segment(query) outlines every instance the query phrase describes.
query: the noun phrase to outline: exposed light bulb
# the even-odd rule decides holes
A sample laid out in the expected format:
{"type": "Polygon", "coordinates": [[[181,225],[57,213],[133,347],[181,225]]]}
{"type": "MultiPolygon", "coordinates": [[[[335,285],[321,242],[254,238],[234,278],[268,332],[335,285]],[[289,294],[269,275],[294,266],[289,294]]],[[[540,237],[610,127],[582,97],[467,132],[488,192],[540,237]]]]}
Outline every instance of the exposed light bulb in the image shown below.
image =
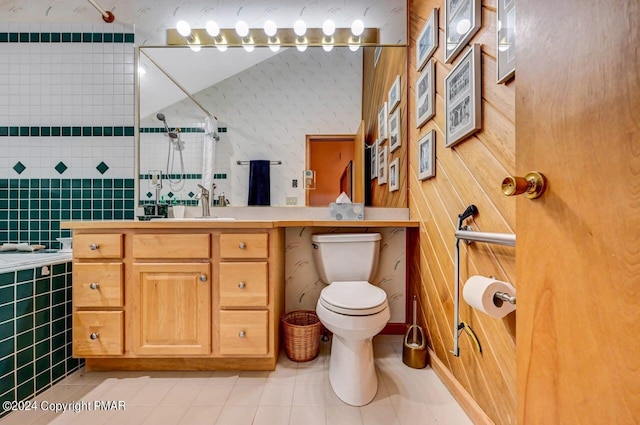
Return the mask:
{"type": "Polygon", "coordinates": [[[277,25],[274,21],[270,20],[267,20],[264,25],[264,31],[267,36],[272,37],[277,33],[277,29],[278,29],[277,25]]]}
{"type": "Polygon", "coordinates": [[[296,47],[298,51],[302,52],[306,51],[307,47],[308,47],[307,44],[297,44],[296,47]]]}
{"type": "Polygon", "coordinates": [[[248,24],[244,21],[241,20],[236,23],[235,28],[235,29],[237,33],[240,37],[246,37],[249,33],[249,28],[248,24]]]}
{"type": "Polygon", "coordinates": [[[332,44],[323,44],[322,46],[324,50],[324,51],[329,52],[333,49],[334,45],[332,44]]]}
{"type": "Polygon", "coordinates": [[[269,44],[269,49],[273,52],[277,52],[279,51],[281,46],[278,44],[271,44],[270,46],[269,44]]]}
{"type": "Polygon", "coordinates": [[[334,34],[335,30],[335,23],[331,20],[325,20],[322,27],[323,33],[327,36],[331,36],[334,34]]]}
{"type": "Polygon", "coordinates": [[[220,32],[220,28],[218,24],[214,21],[208,21],[206,24],[206,29],[207,33],[213,37],[215,37],[219,36],[220,32]]]}
{"type": "Polygon", "coordinates": [[[199,45],[189,45],[190,49],[194,52],[199,52],[201,50],[201,46],[199,45]]]}
{"type": "Polygon", "coordinates": [[[190,35],[191,33],[191,28],[189,24],[185,21],[181,20],[177,22],[176,27],[176,28],[178,32],[181,36],[186,37],[190,35]]]}
{"type": "Polygon", "coordinates": [[[350,43],[349,48],[352,52],[355,52],[359,50],[360,46],[359,44],[351,44],[350,43]]]}
{"type": "Polygon", "coordinates": [[[364,23],[362,20],[358,19],[352,23],[351,27],[351,31],[354,36],[360,36],[364,31],[364,23]]]}
{"type": "Polygon", "coordinates": [[[224,52],[226,51],[228,46],[225,44],[220,44],[216,45],[216,47],[220,52],[224,52]]]}
{"type": "Polygon", "coordinates": [[[247,44],[243,45],[244,50],[248,52],[252,52],[254,50],[255,46],[252,44],[247,44]]]}
{"type": "Polygon", "coordinates": [[[305,22],[302,20],[296,20],[294,24],[294,30],[295,34],[299,36],[303,36],[306,32],[307,28],[305,22]]]}

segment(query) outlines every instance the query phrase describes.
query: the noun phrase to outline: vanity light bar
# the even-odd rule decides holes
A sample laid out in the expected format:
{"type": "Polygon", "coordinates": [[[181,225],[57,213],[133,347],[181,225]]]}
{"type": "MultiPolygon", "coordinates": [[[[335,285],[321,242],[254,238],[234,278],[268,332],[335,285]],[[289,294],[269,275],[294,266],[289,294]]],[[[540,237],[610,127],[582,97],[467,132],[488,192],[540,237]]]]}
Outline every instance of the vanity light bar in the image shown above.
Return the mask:
{"type": "MultiPolygon", "coordinates": [[[[237,46],[243,46],[243,38],[239,36],[234,28],[221,28],[218,37],[213,37],[203,28],[192,28],[189,41],[175,29],[167,29],[167,45],[183,46],[190,45],[214,46],[218,45],[237,46]]],[[[350,28],[336,28],[332,36],[334,46],[347,46],[356,44],[362,46],[374,46],[378,44],[378,28],[365,28],[359,38],[353,35],[350,28]]],[[[308,28],[304,36],[305,44],[309,46],[321,46],[326,43],[326,37],[321,28],[308,28]]],[[[278,28],[277,37],[281,46],[295,46],[299,43],[300,37],[296,35],[293,28],[278,28]]],[[[244,38],[250,37],[254,46],[269,46],[273,44],[262,28],[250,28],[248,36],[244,38]]]]}

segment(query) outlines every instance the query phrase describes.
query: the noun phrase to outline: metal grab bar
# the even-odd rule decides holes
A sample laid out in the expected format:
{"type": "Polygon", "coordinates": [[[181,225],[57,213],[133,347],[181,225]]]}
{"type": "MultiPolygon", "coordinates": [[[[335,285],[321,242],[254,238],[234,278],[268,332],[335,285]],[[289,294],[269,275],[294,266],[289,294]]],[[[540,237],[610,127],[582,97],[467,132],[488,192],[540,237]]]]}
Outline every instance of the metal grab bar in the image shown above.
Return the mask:
{"type": "Polygon", "coordinates": [[[454,233],[457,239],[462,239],[468,241],[475,241],[488,243],[493,244],[509,246],[515,247],[516,243],[516,234],[498,233],[481,232],[466,230],[458,230],[454,233]]]}

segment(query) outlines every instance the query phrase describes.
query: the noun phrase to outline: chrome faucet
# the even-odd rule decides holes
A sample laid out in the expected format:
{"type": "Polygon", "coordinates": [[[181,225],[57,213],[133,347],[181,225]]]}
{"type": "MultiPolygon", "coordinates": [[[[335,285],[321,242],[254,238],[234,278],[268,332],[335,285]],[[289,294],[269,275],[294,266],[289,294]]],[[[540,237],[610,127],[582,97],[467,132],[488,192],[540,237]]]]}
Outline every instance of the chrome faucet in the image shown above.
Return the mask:
{"type": "Polygon", "coordinates": [[[203,217],[207,217],[210,215],[209,202],[210,193],[208,189],[207,189],[203,186],[199,184],[198,183],[198,187],[202,190],[200,194],[198,194],[198,198],[201,199],[202,211],[202,215],[203,217]]]}

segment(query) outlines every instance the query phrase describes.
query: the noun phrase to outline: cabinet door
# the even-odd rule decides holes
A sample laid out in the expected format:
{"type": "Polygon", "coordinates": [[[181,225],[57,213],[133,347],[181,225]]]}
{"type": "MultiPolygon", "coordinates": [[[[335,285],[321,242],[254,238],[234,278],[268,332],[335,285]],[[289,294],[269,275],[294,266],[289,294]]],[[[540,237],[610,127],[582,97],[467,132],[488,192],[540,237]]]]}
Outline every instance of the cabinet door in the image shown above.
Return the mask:
{"type": "Polygon", "coordinates": [[[146,355],[196,355],[209,354],[211,350],[211,276],[209,263],[199,263],[195,264],[133,264],[133,281],[136,298],[134,304],[138,313],[134,320],[134,353],[146,355]]]}

